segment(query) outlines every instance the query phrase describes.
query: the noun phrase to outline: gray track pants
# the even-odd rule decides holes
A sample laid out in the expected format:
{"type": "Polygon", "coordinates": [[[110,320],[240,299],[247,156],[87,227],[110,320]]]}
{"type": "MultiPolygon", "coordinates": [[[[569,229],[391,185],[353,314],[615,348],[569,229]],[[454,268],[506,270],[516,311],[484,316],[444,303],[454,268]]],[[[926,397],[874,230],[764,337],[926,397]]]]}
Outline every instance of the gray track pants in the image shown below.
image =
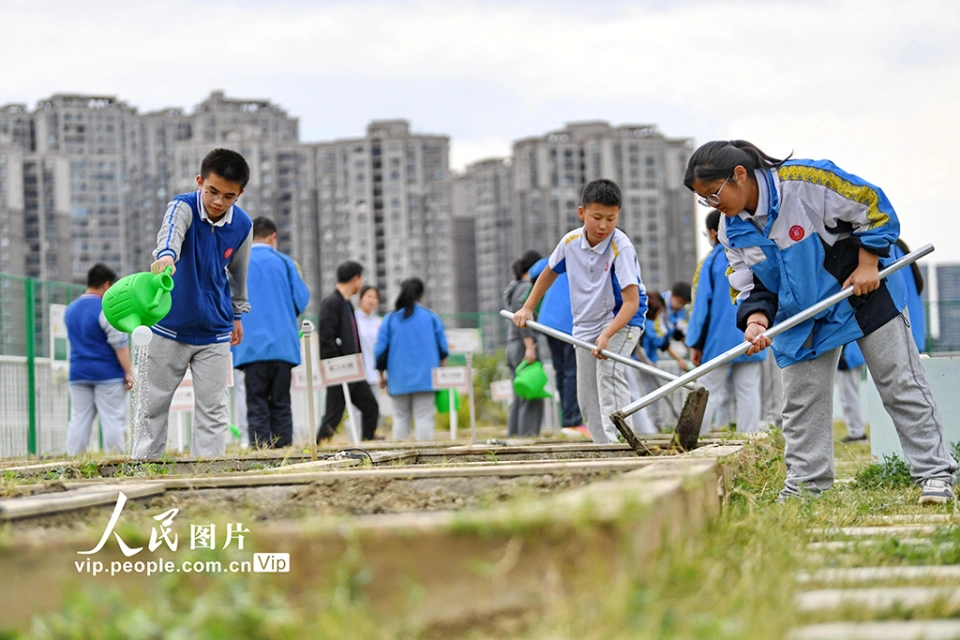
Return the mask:
{"type": "Polygon", "coordinates": [[[393,411],[393,440],[397,441],[408,440],[411,430],[411,421],[415,424],[415,441],[431,441],[434,437],[435,411],[435,392],[418,392],[416,393],[402,394],[391,396],[393,411]]]}
{"type": "Polygon", "coordinates": [[[94,418],[99,415],[103,430],[103,451],[117,453],[126,451],[125,435],[128,413],[128,394],[124,382],[120,380],[101,384],[70,383],[69,388],[71,411],[67,434],[67,455],[75,456],[86,451],[94,418]]]}
{"type": "Polygon", "coordinates": [[[192,373],[195,407],[191,441],[191,455],[206,458],[224,455],[229,417],[226,390],[229,370],[230,348],[228,342],[196,346],[178,342],[155,334],[148,348],[146,380],[147,385],[143,423],[134,427],[132,457],[136,459],[156,459],[163,455],[167,444],[168,416],[174,392],[182,380],[189,364],[192,373]]]}
{"type": "MultiPolygon", "coordinates": [[[[934,478],[954,484],[957,464],[948,453],[943,435],[942,423],[905,315],[901,315],[858,342],[886,410],[892,419],[914,478],[918,481],[934,478]]],[[[832,486],[834,478],[834,450],[832,416],[832,397],[835,374],[840,354],[839,348],[815,359],[791,365],[782,370],[784,391],[783,432],[786,444],[785,457],[787,476],[781,497],[797,496],[803,488],[816,494],[832,486]]]]}
{"type": "Polygon", "coordinates": [[[760,396],[762,367],[760,362],[749,361],[730,364],[718,368],[702,377],[701,382],[710,392],[701,433],[707,433],[713,418],[713,429],[721,429],[731,422],[730,405],[735,402],[737,432],[748,433],[760,430],[761,401],[760,396]]]}
{"type": "MultiPolygon", "coordinates": [[[[594,442],[601,444],[617,442],[619,432],[608,416],[631,402],[629,386],[627,380],[626,366],[607,359],[598,361],[587,349],[577,349],[577,391],[578,401],[585,424],[590,432],[594,442]]],[[[627,326],[617,332],[609,341],[609,351],[625,356],[630,356],[642,334],[641,328],[627,326]]]]}

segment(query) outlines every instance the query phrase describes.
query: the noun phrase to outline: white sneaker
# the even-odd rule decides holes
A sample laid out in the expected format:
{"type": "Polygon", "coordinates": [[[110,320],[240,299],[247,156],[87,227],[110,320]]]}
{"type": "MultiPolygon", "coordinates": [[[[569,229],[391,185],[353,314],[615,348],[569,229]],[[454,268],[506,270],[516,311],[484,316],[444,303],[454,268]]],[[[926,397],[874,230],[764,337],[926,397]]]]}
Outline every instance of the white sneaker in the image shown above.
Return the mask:
{"type": "Polygon", "coordinates": [[[953,490],[952,485],[943,480],[935,479],[928,479],[921,482],[922,491],[919,500],[919,505],[930,504],[944,504],[953,499],[953,490]]]}

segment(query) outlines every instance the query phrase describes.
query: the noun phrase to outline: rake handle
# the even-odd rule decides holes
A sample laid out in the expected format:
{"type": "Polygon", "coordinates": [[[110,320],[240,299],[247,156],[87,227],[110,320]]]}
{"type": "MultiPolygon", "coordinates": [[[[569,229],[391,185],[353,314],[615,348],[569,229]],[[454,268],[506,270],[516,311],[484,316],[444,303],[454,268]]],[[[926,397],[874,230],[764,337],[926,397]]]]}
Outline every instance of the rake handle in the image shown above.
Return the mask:
{"type": "MultiPolygon", "coordinates": [[[[614,361],[639,370],[659,378],[672,381],[679,377],[658,368],[604,349],[599,352],[607,358],[614,361]]],[[[544,334],[572,345],[591,351],[596,348],[596,345],[574,337],[566,333],[534,321],[527,321],[525,326],[544,334]]],[[[512,321],[515,314],[506,310],[500,310],[501,316],[512,321]]],[[[690,384],[686,386],[691,390],[695,390],[702,385],[690,384]]]]}

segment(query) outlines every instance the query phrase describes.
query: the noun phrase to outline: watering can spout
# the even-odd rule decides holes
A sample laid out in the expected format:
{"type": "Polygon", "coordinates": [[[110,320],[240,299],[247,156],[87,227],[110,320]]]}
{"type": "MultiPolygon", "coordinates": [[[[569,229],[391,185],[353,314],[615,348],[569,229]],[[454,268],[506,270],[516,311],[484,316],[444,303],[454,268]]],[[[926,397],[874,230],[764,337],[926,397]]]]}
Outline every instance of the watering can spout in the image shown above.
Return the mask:
{"type": "Polygon", "coordinates": [[[122,278],[108,289],[103,298],[103,312],[110,324],[120,331],[130,333],[139,326],[153,326],[169,313],[172,303],[171,291],[175,288],[172,273],[172,267],[169,267],[159,274],[145,273],[137,273],[122,278]]]}

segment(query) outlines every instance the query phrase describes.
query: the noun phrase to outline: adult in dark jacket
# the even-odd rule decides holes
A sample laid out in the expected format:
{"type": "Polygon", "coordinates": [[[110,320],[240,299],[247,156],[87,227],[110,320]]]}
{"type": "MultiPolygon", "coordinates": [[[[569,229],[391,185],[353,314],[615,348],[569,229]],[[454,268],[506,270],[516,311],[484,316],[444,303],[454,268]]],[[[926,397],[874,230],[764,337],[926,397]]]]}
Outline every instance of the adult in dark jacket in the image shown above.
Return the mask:
{"type": "MultiPolygon", "coordinates": [[[[321,301],[319,321],[320,358],[324,359],[359,353],[361,349],[354,308],[349,299],[363,287],[362,265],[354,261],[347,261],[338,266],[336,290],[321,301]]],[[[378,403],[365,379],[348,385],[352,402],[362,413],[362,440],[374,440],[379,413],[378,403]]],[[[327,388],[325,413],[317,435],[318,441],[332,438],[342,418],[345,407],[345,399],[341,386],[335,385],[327,388]]]]}

